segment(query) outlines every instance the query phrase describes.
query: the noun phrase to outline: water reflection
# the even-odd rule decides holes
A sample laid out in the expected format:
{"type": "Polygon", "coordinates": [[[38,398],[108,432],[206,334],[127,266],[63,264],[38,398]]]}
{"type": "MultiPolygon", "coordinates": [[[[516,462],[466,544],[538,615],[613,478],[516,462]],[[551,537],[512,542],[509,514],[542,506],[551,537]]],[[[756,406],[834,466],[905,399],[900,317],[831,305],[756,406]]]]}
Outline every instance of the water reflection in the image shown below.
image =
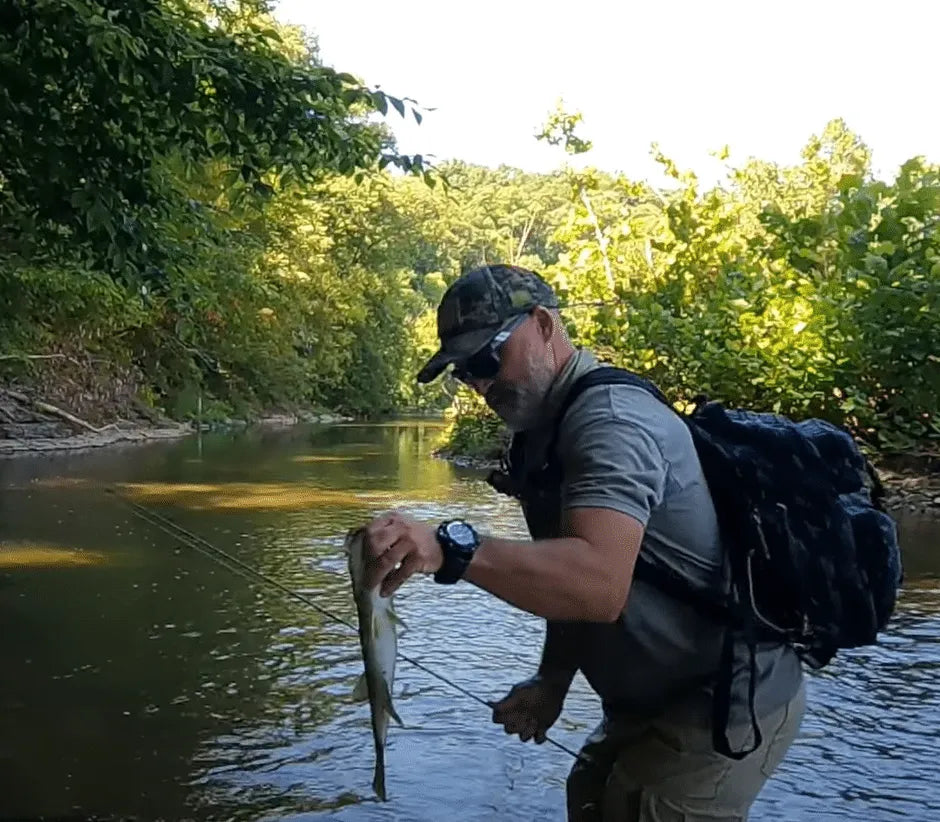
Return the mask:
{"type": "Polygon", "coordinates": [[[387,503],[395,502],[396,496],[390,493],[372,492],[355,493],[314,486],[305,487],[293,482],[275,483],[228,482],[224,483],[158,483],[118,483],[113,487],[124,496],[143,505],[166,505],[200,511],[229,509],[236,510],[301,511],[316,507],[346,508],[359,505],[364,501],[387,503]]]}
{"type": "Polygon", "coordinates": [[[102,563],[105,557],[99,553],[77,550],[66,547],[55,547],[47,545],[37,545],[26,543],[5,542],[0,547],[0,569],[19,569],[35,567],[85,566],[102,563]]]}
{"type": "MultiPolygon", "coordinates": [[[[514,742],[490,724],[488,711],[405,661],[399,663],[395,699],[405,727],[390,730],[388,758],[389,803],[375,802],[370,787],[373,758],[367,707],[350,700],[361,665],[356,634],[274,588],[246,578],[137,518],[102,489],[114,487],[349,621],[355,620],[340,548],[345,530],[392,505],[421,517],[467,516],[508,537],[525,535],[516,504],[491,492],[477,472],[429,459],[439,427],[427,423],[220,433],[192,441],[83,455],[0,462],[0,541],[55,560],[0,565],[0,815],[28,817],[71,813],[205,819],[436,820],[460,807],[458,819],[563,819],[564,779],[571,762],[562,751],[514,742]],[[65,557],[100,557],[99,561],[73,566],[65,557]]],[[[940,574],[935,527],[904,530],[907,583],[897,621],[881,646],[840,655],[833,666],[811,678],[809,715],[794,751],[759,801],[755,819],[934,819],[940,809],[933,776],[937,759],[940,574]]],[[[543,624],[466,585],[443,589],[423,578],[403,588],[396,607],[410,629],[400,640],[403,652],[484,698],[497,697],[538,664],[543,624]]],[[[553,736],[574,749],[597,721],[598,703],[579,677],[553,736]]]]}

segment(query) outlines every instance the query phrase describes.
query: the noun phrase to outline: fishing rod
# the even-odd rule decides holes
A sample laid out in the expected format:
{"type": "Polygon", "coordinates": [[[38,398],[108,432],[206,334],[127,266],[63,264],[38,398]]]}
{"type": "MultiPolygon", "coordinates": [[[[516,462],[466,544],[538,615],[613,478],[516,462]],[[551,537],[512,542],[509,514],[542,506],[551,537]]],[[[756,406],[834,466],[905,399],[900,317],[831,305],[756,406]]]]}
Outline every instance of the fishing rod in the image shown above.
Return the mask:
{"type": "MultiPolygon", "coordinates": [[[[313,608],[324,616],[357,632],[355,625],[320,605],[310,598],[284,585],[273,578],[162,515],[128,499],[111,487],[104,490],[130,508],[135,516],[182,543],[248,579],[260,579],[289,596],[313,608]]],[[[487,701],[420,662],[398,651],[398,657],[477,702],[491,709],[495,704],[487,701]]],[[[544,740],[576,759],[580,759],[580,755],[563,744],[546,735],[544,740]]]]}

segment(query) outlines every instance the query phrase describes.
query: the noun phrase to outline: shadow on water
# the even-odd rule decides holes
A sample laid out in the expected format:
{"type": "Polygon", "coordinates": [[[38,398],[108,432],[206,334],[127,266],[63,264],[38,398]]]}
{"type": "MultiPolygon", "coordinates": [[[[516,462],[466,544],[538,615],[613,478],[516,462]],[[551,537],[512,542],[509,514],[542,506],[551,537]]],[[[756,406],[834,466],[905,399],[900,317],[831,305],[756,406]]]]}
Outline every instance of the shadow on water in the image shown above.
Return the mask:
{"type": "MultiPolygon", "coordinates": [[[[345,530],[390,507],[400,507],[421,518],[468,516],[501,535],[525,536],[524,523],[513,502],[490,491],[480,473],[430,458],[439,425],[411,421],[380,426],[352,425],[239,432],[103,452],[0,460],[0,818],[46,818],[438,820],[446,813],[462,820],[564,819],[564,782],[571,760],[561,750],[512,741],[490,723],[487,710],[405,662],[399,664],[394,697],[405,727],[390,730],[388,762],[389,803],[378,803],[370,791],[373,757],[367,708],[350,699],[361,664],[356,635],[276,589],[238,575],[141,520],[103,490],[110,488],[167,517],[351,622],[355,620],[341,548],[345,530]]],[[[934,788],[940,719],[940,559],[937,521],[903,520],[907,582],[895,624],[879,646],[841,655],[831,668],[810,677],[810,710],[801,737],[755,807],[755,819],[940,819],[940,791],[934,788]]],[[[396,606],[410,629],[400,639],[401,651],[486,699],[498,696],[538,664],[543,623],[465,585],[443,590],[423,578],[403,588],[396,606]]],[[[599,718],[597,700],[579,677],[553,735],[569,747],[577,747],[599,718]]]]}

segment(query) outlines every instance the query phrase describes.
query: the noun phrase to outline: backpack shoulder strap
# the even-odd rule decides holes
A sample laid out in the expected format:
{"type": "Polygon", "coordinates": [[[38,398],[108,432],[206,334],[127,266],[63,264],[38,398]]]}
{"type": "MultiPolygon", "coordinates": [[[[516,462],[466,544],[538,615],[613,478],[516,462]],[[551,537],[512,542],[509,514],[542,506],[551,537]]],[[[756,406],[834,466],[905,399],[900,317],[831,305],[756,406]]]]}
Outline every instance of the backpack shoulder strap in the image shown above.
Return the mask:
{"type": "Polygon", "coordinates": [[[546,454],[549,461],[554,460],[559,430],[562,422],[571,406],[586,389],[601,385],[628,385],[642,388],[650,393],[673,411],[673,407],[654,383],[626,369],[613,366],[600,366],[585,373],[571,386],[554,418],[552,434],[546,454]]]}
{"type": "Polygon", "coordinates": [[[590,370],[579,378],[570,388],[556,416],[556,428],[576,399],[587,389],[600,385],[630,385],[645,389],[666,405],[670,405],[668,401],[659,389],[650,381],[628,370],[613,366],[602,366],[590,370]]]}

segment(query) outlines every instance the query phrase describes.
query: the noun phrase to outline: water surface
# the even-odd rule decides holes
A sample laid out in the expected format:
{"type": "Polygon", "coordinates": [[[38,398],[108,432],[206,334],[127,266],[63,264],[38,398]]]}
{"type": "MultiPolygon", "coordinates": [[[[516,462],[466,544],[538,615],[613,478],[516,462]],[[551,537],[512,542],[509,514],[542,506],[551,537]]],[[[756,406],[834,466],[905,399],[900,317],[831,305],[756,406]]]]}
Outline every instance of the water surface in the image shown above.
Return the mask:
{"type": "MultiPolygon", "coordinates": [[[[557,747],[525,745],[493,726],[486,708],[404,661],[399,662],[394,700],[406,727],[390,729],[387,778],[390,802],[376,802],[370,788],[373,763],[368,708],[350,699],[361,662],[356,634],[274,587],[248,579],[132,514],[109,489],[175,522],[349,622],[355,620],[341,547],[345,530],[392,506],[431,520],[462,515],[505,537],[525,537],[524,523],[514,503],[492,491],[479,473],[431,458],[439,428],[435,423],[409,421],[382,425],[302,426],[283,430],[231,433],[89,453],[0,460],[0,819],[69,815],[148,819],[564,820],[564,781],[572,759],[557,747]]],[[[937,761],[940,756],[940,530],[934,520],[903,520],[907,582],[896,623],[878,647],[846,653],[809,681],[810,706],[799,740],[756,804],[752,818],[784,820],[937,820],[940,816],[937,761]]],[[[538,665],[543,623],[465,584],[444,588],[422,578],[403,587],[396,606],[410,629],[400,638],[401,651],[484,699],[497,698],[538,665]]],[[[598,721],[598,701],[579,677],[552,736],[574,750],[598,721]]]]}

